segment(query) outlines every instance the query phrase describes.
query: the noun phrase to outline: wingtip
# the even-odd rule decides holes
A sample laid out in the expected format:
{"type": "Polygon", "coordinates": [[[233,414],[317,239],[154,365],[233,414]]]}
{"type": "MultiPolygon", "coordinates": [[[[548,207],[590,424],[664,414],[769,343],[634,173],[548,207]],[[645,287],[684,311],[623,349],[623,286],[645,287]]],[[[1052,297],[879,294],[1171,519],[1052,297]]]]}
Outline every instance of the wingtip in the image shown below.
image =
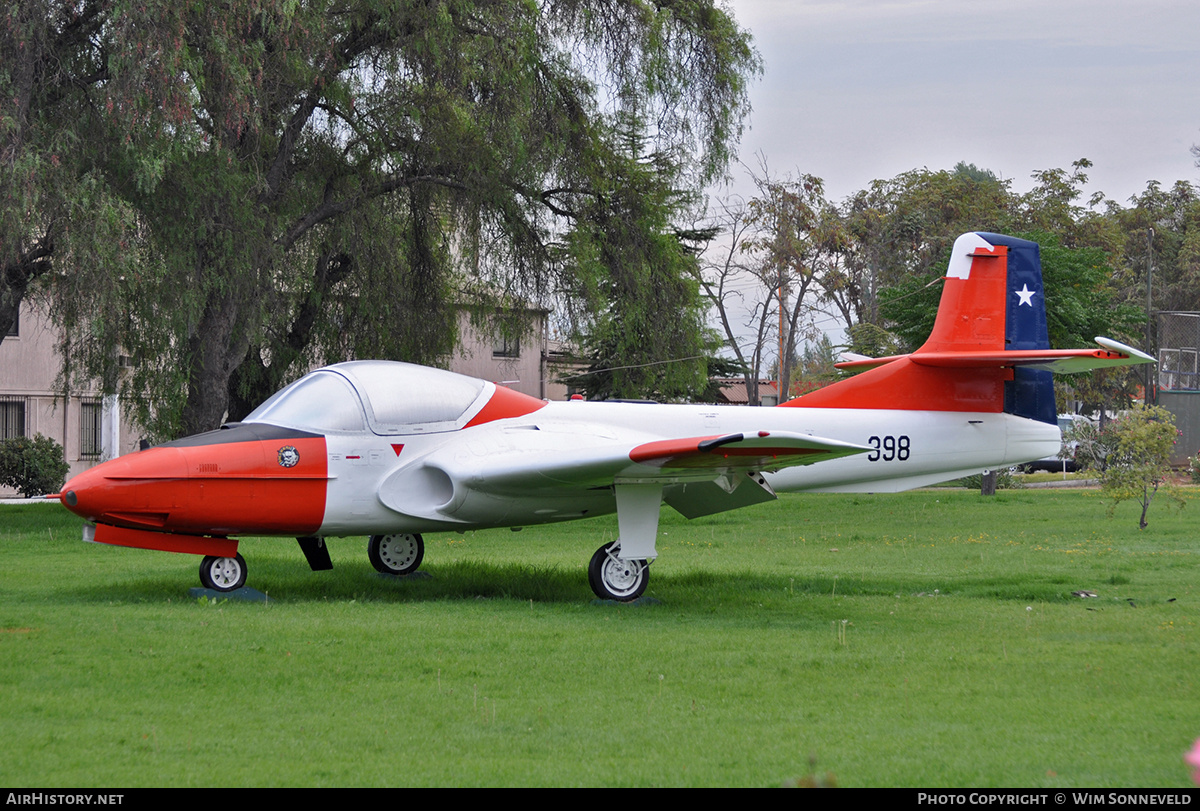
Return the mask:
{"type": "Polygon", "coordinates": [[[1122,343],[1105,337],[1098,336],[1094,339],[1099,346],[1107,350],[1128,355],[1132,358],[1138,358],[1144,363],[1157,363],[1156,359],[1152,356],[1146,353],[1122,343]]]}

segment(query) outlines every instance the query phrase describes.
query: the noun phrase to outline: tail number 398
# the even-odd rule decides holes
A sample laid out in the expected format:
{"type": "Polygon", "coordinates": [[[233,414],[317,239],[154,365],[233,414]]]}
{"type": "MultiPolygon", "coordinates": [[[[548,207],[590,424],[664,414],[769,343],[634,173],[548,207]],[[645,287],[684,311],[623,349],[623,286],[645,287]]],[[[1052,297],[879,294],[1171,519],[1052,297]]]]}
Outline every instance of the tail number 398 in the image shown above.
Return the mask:
{"type": "Polygon", "coordinates": [[[910,455],[910,438],[905,435],[897,436],[871,436],[867,442],[875,449],[867,455],[868,461],[907,461],[910,455]]]}

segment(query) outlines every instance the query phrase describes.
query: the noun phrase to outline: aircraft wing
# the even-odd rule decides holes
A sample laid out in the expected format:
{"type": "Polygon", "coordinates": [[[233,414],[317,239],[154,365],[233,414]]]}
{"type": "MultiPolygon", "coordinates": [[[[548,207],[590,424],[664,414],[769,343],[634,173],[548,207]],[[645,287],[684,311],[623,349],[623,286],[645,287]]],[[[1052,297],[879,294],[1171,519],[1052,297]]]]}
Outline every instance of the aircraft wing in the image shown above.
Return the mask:
{"type": "Polygon", "coordinates": [[[620,484],[663,484],[665,500],[687,515],[709,514],[776,497],[759,473],[869,452],[874,448],[799,433],[778,431],[685,437],[640,442],[613,438],[597,441],[584,433],[555,441],[530,430],[524,443],[516,443],[505,452],[468,456],[460,453],[434,454],[397,471],[380,485],[379,497],[387,507],[412,515],[454,519],[474,497],[497,498],[541,496],[551,500],[574,493],[605,490],[620,484]],[[424,495],[436,480],[451,485],[440,491],[454,496],[436,507],[424,495]]]}
{"type": "MultiPolygon", "coordinates": [[[[784,468],[815,463],[873,450],[868,447],[790,432],[760,431],[752,434],[741,433],[707,437],[695,437],[654,441],[635,446],[628,455],[632,462],[661,471],[663,476],[673,477],[685,472],[706,471],[716,475],[734,471],[776,471],[784,468]]],[[[640,473],[647,478],[655,478],[655,474],[640,473]]]]}
{"type": "Polygon", "coordinates": [[[784,431],[759,432],[687,437],[642,442],[612,441],[588,448],[536,448],[492,455],[473,461],[469,471],[463,470],[473,487],[487,491],[525,490],[566,485],[610,486],[615,480],[664,481],[710,481],[738,471],[773,471],[873,451],[871,447],[784,431]]]}

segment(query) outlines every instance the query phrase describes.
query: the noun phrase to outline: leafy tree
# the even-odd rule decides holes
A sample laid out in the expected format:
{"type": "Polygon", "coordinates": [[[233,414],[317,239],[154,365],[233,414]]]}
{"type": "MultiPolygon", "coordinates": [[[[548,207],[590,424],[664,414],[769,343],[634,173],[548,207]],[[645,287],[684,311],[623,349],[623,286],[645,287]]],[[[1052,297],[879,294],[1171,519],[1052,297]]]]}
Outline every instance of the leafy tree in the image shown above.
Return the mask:
{"type": "MultiPolygon", "coordinates": [[[[632,183],[614,122],[621,110],[638,110],[655,123],[656,151],[688,157],[681,176],[693,188],[725,168],[747,112],[746,83],[760,68],[747,34],[711,0],[552,0],[537,4],[447,0],[421,2],[238,0],[217,4],[148,0],[86,1],[53,6],[67,16],[82,10],[91,28],[54,52],[54,65],[95,64],[102,79],[64,82],[88,116],[89,139],[67,138],[81,158],[75,177],[98,177],[114,211],[133,212],[129,252],[145,259],[117,272],[108,263],[77,263],[55,285],[56,315],[68,330],[64,356],[78,358],[86,375],[112,370],[118,345],[134,352],[141,362],[126,392],[159,436],[210,429],[247,408],[310,362],[365,355],[433,362],[453,344],[457,305],[546,298],[589,286],[575,280],[578,259],[621,253],[614,240],[640,241],[645,220],[634,216],[612,234],[596,227],[615,190],[632,183]]],[[[647,310],[644,331],[696,328],[698,322],[664,308],[647,310]]],[[[44,138],[33,151],[40,161],[48,155],[44,138]]],[[[676,301],[681,287],[673,278],[667,300],[676,301]]],[[[55,120],[70,123],[69,109],[55,120]]]]}
{"type": "Polygon", "coordinates": [[[1063,453],[1073,448],[1073,457],[1078,470],[1094,470],[1102,473],[1106,468],[1112,449],[1113,436],[1109,428],[1110,422],[1106,421],[1103,426],[1084,420],[1072,422],[1071,426],[1063,433],[1063,445],[1059,453],[1059,458],[1066,458],[1063,453]]]}
{"type": "Polygon", "coordinates": [[[849,343],[849,352],[875,358],[886,357],[901,353],[901,347],[896,335],[874,324],[867,322],[861,322],[852,326],[847,332],[849,343]]]}
{"type": "Polygon", "coordinates": [[[968,163],[964,161],[960,161],[951,169],[951,174],[956,177],[962,177],[978,183],[989,183],[998,185],[1002,185],[1002,182],[996,174],[990,170],[978,167],[973,163],[968,163]]]}
{"type": "Polygon", "coordinates": [[[890,317],[884,299],[917,298],[910,306],[936,306],[939,290],[918,294],[942,275],[955,238],[970,230],[1008,231],[1013,222],[1013,199],[1007,181],[997,180],[991,172],[960,164],[955,171],[912,170],[889,180],[879,180],[847,199],[842,208],[848,240],[845,263],[846,271],[855,280],[857,320],[884,326],[890,317]],[[896,290],[892,296],[885,295],[884,290],[896,290]]]}
{"type": "Polygon", "coordinates": [[[1113,500],[1109,510],[1110,516],[1121,501],[1134,500],[1142,506],[1138,528],[1145,529],[1147,525],[1146,516],[1151,503],[1159,491],[1182,507],[1185,503],[1171,479],[1170,453],[1179,435],[1174,423],[1173,415],[1165,409],[1157,406],[1138,406],[1112,422],[1106,428],[1108,438],[1106,443],[1109,450],[1105,468],[1101,476],[1102,491],[1113,500]]]}
{"type": "Polygon", "coordinates": [[[840,379],[844,376],[834,365],[838,359],[836,348],[827,334],[822,333],[814,339],[806,342],[797,368],[793,373],[789,393],[802,394],[822,387],[840,379]]]}
{"type": "Polygon", "coordinates": [[[677,400],[700,398],[709,386],[708,360],[714,347],[706,344],[705,312],[697,284],[699,248],[713,236],[711,230],[682,230],[674,225],[690,205],[692,196],[677,189],[681,163],[662,153],[642,155],[643,141],[636,118],[625,123],[623,136],[628,154],[609,157],[625,165],[608,175],[617,181],[603,188],[577,212],[576,225],[566,243],[567,261],[576,268],[579,286],[573,299],[583,305],[580,342],[589,361],[587,373],[572,380],[592,399],[639,399],[677,400]]]}
{"type": "Polygon", "coordinates": [[[1120,280],[1127,302],[1143,310],[1145,316],[1147,276],[1152,268],[1152,308],[1159,310],[1200,311],[1200,197],[1194,184],[1182,180],[1169,189],[1156,182],[1148,183],[1145,192],[1130,199],[1131,207],[1110,206],[1108,217],[1120,232],[1120,249],[1117,255],[1120,280]]]}

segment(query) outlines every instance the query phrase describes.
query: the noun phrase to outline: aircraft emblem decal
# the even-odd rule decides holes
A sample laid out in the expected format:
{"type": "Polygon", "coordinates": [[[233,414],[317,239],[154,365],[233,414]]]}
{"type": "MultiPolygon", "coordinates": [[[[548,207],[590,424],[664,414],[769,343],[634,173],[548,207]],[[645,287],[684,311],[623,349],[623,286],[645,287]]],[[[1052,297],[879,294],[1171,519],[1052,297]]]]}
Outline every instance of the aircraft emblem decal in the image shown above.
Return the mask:
{"type": "Polygon", "coordinates": [[[285,468],[291,468],[298,464],[299,460],[299,452],[297,448],[289,445],[280,448],[278,452],[278,461],[279,465],[285,468]]]}

